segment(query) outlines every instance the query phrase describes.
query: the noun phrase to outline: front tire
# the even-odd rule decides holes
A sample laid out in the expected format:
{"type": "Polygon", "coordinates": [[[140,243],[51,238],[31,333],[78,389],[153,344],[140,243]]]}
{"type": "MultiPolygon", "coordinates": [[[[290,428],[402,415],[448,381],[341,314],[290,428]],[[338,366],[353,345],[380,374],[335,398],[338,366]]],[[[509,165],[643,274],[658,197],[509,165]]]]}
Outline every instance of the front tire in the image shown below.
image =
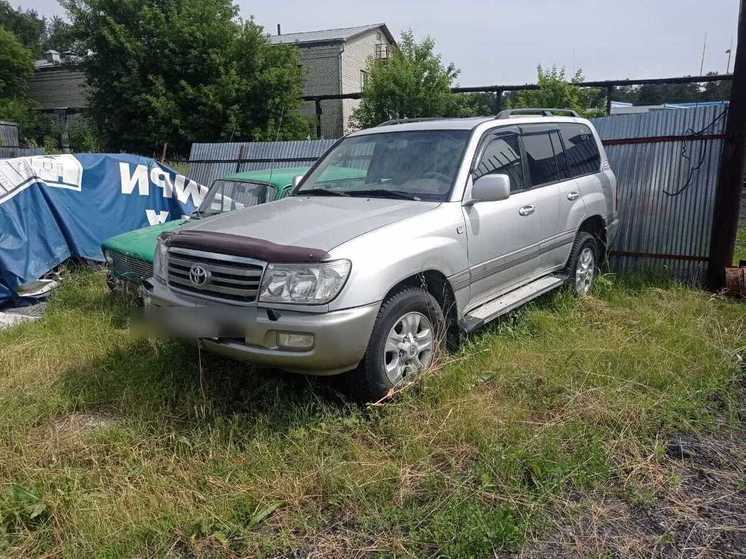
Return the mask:
{"type": "Polygon", "coordinates": [[[575,295],[579,297],[585,297],[590,293],[599,270],[598,263],[598,256],[599,252],[597,240],[589,233],[582,231],[578,235],[573,246],[566,270],[570,287],[575,295]]]}
{"type": "Polygon", "coordinates": [[[401,290],[388,297],[381,306],[365,355],[358,369],[349,373],[349,386],[354,396],[365,401],[376,401],[382,399],[393,387],[410,382],[431,366],[439,351],[445,334],[445,320],[443,312],[436,299],[428,292],[422,288],[410,287],[401,290]]]}

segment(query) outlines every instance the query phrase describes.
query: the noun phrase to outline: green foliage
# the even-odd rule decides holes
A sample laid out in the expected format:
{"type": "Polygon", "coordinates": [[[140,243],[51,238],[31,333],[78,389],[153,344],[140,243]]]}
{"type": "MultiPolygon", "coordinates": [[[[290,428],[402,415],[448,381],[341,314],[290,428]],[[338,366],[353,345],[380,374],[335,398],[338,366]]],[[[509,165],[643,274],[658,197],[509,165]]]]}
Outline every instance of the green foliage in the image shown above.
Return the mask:
{"type": "MultiPolygon", "coordinates": [[[[24,46],[14,33],[0,25],[0,120],[6,120],[18,123],[21,143],[28,144],[36,144],[36,139],[43,136],[50,126],[49,119],[35,110],[35,105],[28,97],[30,79],[33,74],[33,60],[32,51],[24,46]]],[[[0,13],[4,14],[4,6],[0,3],[0,13]]]]}
{"type": "Polygon", "coordinates": [[[230,0],[68,0],[64,4],[72,20],[79,47],[94,52],[85,60],[84,67],[91,90],[90,111],[106,149],[152,153],[168,142],[170,152],[185,154],[193,141],[274,140],[279,126],[279,137],[286,139],[302,137],[307,133],[307,126],[298,113],[302,88],[302,76],[297,48],[290,46],[271,46],[259,26],[252,21],[242,22],[237,17],[237,9],[230,0]]]}
{"type": "Polygon", "coordinates": [[[460,116],[488,116],[496,114],[497,101],[495,93],[485,92],[480,92],[476,93],[466,93],[456,94],[460,107],[460,116]]]}
{"type": "Polygon", "coordinates": [[[436,551],[436,555],[455,558],[478,557],[494,557],[498,551],[513,551],[523,538],[520,524],[510,508],[490,503],[482,503],[477,496],[467,494],[451,505],[440,510],[426,526],[422,534],[415,534],[436,551]]]}
{"type": "MultiPolygon", "coordinates": [[[[731,82],[726,80],[709,82],[702,84],[695,83],[681,84],[648,84],[640,86],[632,86],[616,87],[612,95],[613,100],[632,103],[636,105],[654,105],[666,103],[676,103],[730,100],[731,82]]],[[[718,75],[711,72],[706,75],[718,75]]]]}
{"type": "Polygon", "coordinates": [[[512,108],[524,108],[528,107],[545,108],[566,108],[575,110],[580,114],[587,117],[598,116],[601,112],[596,91],[591,88],[584,88],[575,86],[585,80],[581,69],[568,81],[565,68],[553,67],[547,71],[539,65],[538,70],[538,81],[539,89],[523,91],[514,96],[509,103],[512,108]]]}
{"type": "Polygon", "coordinates": [[[435,41],[429,37],[418,43],[410,30],[402,33],[399,44],[388,59],[371,59],[368,64],[368,78],[364,88],[362,102],[352,115],[355,125],[364,128],[374,126],[392,118],[406,118],[444,116],[460,116],[464,113],[462,101],[451,91],[451,87],[459,72],[453,64],[444,65],[440,55],[435,53],[435,41]]]}
{"type": "Polygon", "coordinates": [[[28,83],[33,73],[33,58],[30,50],[24,46],[12,32],[0,26],[0,99],[23,97],[28,91],[28,83]]]}
{"type": "Polygon", "coordinates": [[[40,17],[35,10],[29,10],[23,11],[19,8],[15,9],[5,0],[0,0],[0,26],[13,33],[23,45],[31,51],[33,57],[37,58],[41,56],[44,51],[51,49],[61,51],[69,50],[74,46],[70,32],[70,25],[58,16],[50,18],[40,17]]]}
{"type": "Polygon", "coordinates": [[[0,27],[14,34],[17,39],[23,46],[31,51],[32,56],[39,56],[42,51],[42,38],[44,33],[45,25],[44,19],[39,17],[35,10],[22,11],[18,9],[13,8],[7,0],[0,0],[0,27]]]}
{"type": "Polygon", "coordinates": [[[25,96],[6,99],[0,99],[0,120],[5,120],[17,123],[19,127],[20,144],[34,146],[47,145],[51,142],[58,142],[59,132],[54,118],[38,111],[34,102],[25,96]]]}
{"type": "Polygon", "coordinates": [[[101,151],[102,147],[100,143],[93,124],[87,116],[81,116],[72,120],[68,127],[69,145],[73,152],[92,152],[101,151]]]}
{"type": "Polygon", "coordinates": [[[48,520],[50,512],[46,504],[35,491],[17,484],[9,484],[0,494],[0,552],[4,551],[2,546],[7,546],[12,538],[13,534],[26,530],[34,530],[48,520]]]}

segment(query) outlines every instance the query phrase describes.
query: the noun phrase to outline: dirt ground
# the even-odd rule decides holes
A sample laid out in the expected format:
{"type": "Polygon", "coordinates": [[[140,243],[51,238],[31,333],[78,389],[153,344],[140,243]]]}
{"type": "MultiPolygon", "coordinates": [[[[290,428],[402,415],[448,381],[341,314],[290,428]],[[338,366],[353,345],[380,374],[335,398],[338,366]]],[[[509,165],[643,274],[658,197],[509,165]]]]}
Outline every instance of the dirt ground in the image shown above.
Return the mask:
{"type": "MultiPolygon", "coordinates": [[[[746,432],[731,430],[723,416],[720,431],[714,426],[714,435],[674,435],[659,444],[659,452],[647,457],[622,457],[620,470],[626,473],[626,479],[619,480],[619,487],[640,487],[637,491],[608,489],[601,494],[580,494],[558,504],[556,521],[540,540],[528,544],[518,554],[505,556],[517,559],[600,557],[607,558],[742,558],[746,557],[746,432]]],[[[736,413],[741,421],[746,417],[746,382],[742,380],[742,404],[736,413]]],[[[712,401],[714,408],[721,408],[722,402],[712,401]]],[[[742,369],[746,375],[746,362],[742,369]]]]}

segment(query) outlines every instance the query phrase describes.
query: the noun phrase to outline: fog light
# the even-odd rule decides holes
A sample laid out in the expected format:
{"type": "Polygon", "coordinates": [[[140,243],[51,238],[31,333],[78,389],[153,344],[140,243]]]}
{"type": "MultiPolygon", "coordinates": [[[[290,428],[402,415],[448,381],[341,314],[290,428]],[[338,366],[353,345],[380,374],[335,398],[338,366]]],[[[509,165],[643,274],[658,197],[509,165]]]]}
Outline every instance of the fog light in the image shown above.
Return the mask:
{"type": "Polygon", "coordinates": [[[314,342],[314,336],[310,334],[287,332],[277,332],[277,343],[279,347],[290,349],[312,349],[314,342]]]}

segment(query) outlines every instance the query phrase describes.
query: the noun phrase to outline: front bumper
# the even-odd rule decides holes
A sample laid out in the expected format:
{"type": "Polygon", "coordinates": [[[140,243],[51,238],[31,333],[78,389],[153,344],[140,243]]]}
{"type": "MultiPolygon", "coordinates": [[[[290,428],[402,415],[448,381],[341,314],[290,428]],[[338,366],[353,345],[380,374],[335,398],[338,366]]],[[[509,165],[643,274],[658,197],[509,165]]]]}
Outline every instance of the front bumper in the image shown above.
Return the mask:
{"type": "Polygon", "coordinates": [[[167,334],[199,339],[205,349],[236,359],[295,372],[319,375],[334,375],[353,369],[359,364],[366,350],[380,306],[380,302],[360,307],[321,313],[312,313],[258,306],[239,306],[209,302],[173,291],[152,279],[145,284],[143,292],[147,316],[156,327],[167,334]],[[280,346],[280,334],[301,334],[312,339],[311,345],[303,348],[289,348],[280,346]]]}

